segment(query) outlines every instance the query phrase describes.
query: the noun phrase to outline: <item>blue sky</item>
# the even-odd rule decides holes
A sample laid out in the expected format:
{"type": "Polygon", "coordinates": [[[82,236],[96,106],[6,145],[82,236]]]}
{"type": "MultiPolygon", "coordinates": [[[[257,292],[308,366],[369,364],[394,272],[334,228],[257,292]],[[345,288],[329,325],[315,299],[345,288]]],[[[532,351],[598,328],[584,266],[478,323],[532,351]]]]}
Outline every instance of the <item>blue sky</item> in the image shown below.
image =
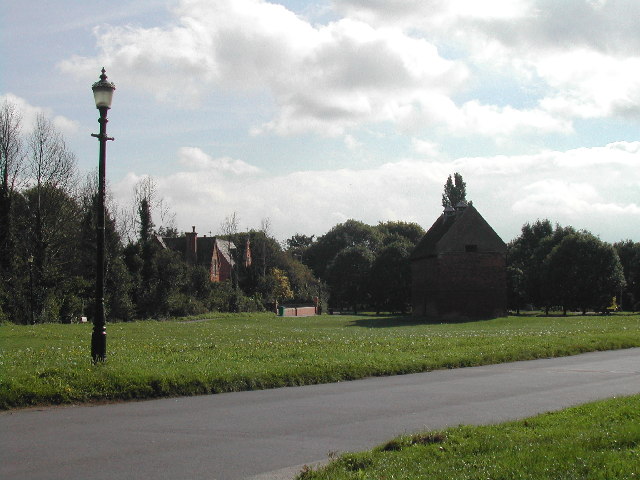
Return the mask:
{"type": "Polygon", "coordinates": [[[104,67],[117,88],[109,124],[108,179],[115,203],[126,209],[135,183],[151,175],[159,194],[174,212],[177,229],[217,233],[224,218],[236,212],[242,229],[257,228],[268,218],[274,235],[282,240],[296,233],[320,234],[350,217],[373,224],[388,220],[416,221],[427,229],[440,213],[440,195],[448,174],[459,171],[467,182],[468,196],[506,242],[518,234],[521,224],[543,218],[591,231],[606,240],[640,239],[640,36],[640,3],[633,0],[485,0],[345,0],[269,2],[257,0],[119,0],[98,4],[94,2],[9,0],[0,4],[0,96],[21,106],[26,131],[38,111],[51,116],[78,157],[79,169],[88,172],[97,164],[97,142],[88,135],[98,128],[90,87],[104,67]]]}

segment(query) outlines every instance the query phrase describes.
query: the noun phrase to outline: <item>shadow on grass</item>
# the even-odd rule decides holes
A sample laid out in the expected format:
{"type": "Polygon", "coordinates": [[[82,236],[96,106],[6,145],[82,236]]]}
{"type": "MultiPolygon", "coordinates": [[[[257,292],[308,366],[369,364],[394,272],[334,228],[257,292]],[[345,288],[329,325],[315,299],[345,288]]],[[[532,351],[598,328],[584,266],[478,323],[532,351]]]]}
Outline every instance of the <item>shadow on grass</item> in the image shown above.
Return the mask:
{"type": "MultiPolygon", "coordinates": [[[[370,313],[361,313],[359,314],[349,314],[350,318],[357,317],[363,317],[347,322],[346,327],[377,328],[384,328],[410,326],[425,325],[457,324],[476,323],[490,321],[506,317],[483,317],[479,318],[459,317],[415,317],[410,315],[386,314],[378,315],[370,313]]],[[[550,312],[548,316],[539,311],[533,311],[529,312],[522,312],[518,315],[511,312],[509,316],[516,318],[551,318],[566,319],[572,317],[586,317],[579,313],[571,313],[565,317],[562,313],[554,312],[550,312]]],[[[617,312],[605,316],[630,316],[637,315],[636,313],[622,312],[617,312]]],[[[603,315],[592,312],[585,316],[601,316],[603,315]]]]}
{"type": "Polygon", "coordinates": [[[509,316],[531,318],[531,317],[548,318],[558,318],[581,317],[620,317],[633,316],[637,315],[637,312],[622,311],[610,312],[601,312],[589,311],[584,314],[578,311],[568,311],[566,315],[561,311],[552,310],[548,314],[543,311],[522,311],[519,313],[509,312],[509,316]]]}
{"type": "Polygon", "coordinates": [[[373,328],[384,328],[410,326],[424,325],[457,324],[482,321],[487,319],[482,319],[472,320],[468,318],[450,318],[426,317],[416,317],[408,315],[385,315],[379,316],[363,315],[363,319],[352,320],[345,326],[350,327],[373,328]]]}

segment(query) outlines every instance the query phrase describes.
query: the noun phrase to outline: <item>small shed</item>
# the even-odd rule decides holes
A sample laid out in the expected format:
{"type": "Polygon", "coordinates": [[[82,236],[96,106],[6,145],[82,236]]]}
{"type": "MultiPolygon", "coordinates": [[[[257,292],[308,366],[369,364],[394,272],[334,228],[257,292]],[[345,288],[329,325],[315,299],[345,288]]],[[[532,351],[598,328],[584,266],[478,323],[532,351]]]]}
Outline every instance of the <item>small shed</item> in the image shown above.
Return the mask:
{"type": "Polygon", "coordinates": [[[417,316],[433,316],[453,318],[491,318],[505,315],[507,310],[506,279],[506,245],[493,229],[473,206],[461,201],[455,208],[447,207],[416,246],[410,258],[412,277],[412,298],[413,314],[417,316]]]}

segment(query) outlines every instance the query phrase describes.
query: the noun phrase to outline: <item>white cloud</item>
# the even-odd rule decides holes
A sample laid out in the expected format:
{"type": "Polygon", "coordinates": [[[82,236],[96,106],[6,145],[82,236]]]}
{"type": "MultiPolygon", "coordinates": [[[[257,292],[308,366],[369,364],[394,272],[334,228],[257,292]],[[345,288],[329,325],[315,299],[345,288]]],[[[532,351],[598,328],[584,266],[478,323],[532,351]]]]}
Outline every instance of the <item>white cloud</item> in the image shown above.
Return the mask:
{"type": "Polygon", "coordinates": [[[424,155],[430,158],[436,158],[440,156],[439,146],[436,143],[416,138],[412,138],[412,145],[415,152],[419,154],[424,155]]]}
{"type": "Polygon", "coordinates": [[[395,0],[333,0],[333,6],[340,13],[357,18],[375,25],[386,25],[391,24],[409,28],[420,28],[427,30],[449,28],[452,24],[464,19],[483,20],[492,20],[496,19],[511,20],[523,17],[530,13],[530,6],[528,0],[511,0],[507,2],[500,0],[487,0],[480,2],[473,0],[429,0],[417,1],[395,0]]]}
{"type": "Polygon", "coordinates": [[[214,158],[204,152],[200,149],[195,147],[182,147],[178,153],[180,163],[189,168],[214,175],[218,174],[231,173],[235,175],[249,175],[259,173],[260,169],[245,162],[227,157],[214,158]]]}
{"type": "Polygon", "coordinates": [[[547,110],[561,115],[585,118],[604,117],[616,115],[635,116],[640,115],[640,56],[633,58],[615,58],[593,51],[574,51],[545,56],[537,61],[537,71],[554,89],[556,93],[547,97],[540,104],[547,110]]]}
{"type": "Polygon", "coordinates": [[[344,140],[345,145],[350,151],[358,150],[363,144],[359,141],[352,135],[348,134],[349,135],[345,135],[344,140]]]}
{"type": "Polygon", "coordinates": [[[512,208],[514,212],[534,215],[542,211],[557,215],[568,215],[585,212],[595,203],[601,200],[595,188],[591,184],[569,182],[564,180],[552,179],[539,180],[524,187],[522,191],[522,197],[513,204],[512,208]]]}
{"type": "Polygon", "coordinates": [[[28,101],[11,93],[7,93],[0,95],[0,103],[8,102],[16,106],[17,110],[21,116],[21,125],[24,133],[27,134],[32,131],[36,123],[36,119],[39,114],[44,115],[52,121],[54,126],[65,136],[70,136],[76,134],[79,128],[78,122],[60,115],[53,115],[53,111],[49,108],[35,106],[31,105],[28,101]]]}
{"type": "MultiPolygon", "coordinates": [[[[188,169],[155,179],[160,193],[175,209],[183,230],[195,225],[214,232],[228,213],[237,212],[243,223],[242,228],[256,228],[264,217],[270,218],[275,233],[281,240],[297,233],[322,234],[340,222],[352,217],[372,224],[387,220],[416,221],[427,229],[440,213],[440,198],[447,176],[457,170],[466,181],[468,196],[506,242],[517,235],[522,224],[544,218],[580,229],[587,229],[609,241],[640,237],[640,204],[636,193],[640,190],[640,142],[628,143],[620,142],[602,147],[571,150],[565,152],[551,151],[535,155],[462,158],[451,162],[408,159],[385,164],[375,168],[308,171],[276,175],[264,171],[242,176],[232,169],[209,169],[210,156],[204,155],[204,161],[187,162],[188,169]]],[[[131,174],[114,188],[115,193],[128,192],[138,176],[131,174]]],[[[190,153],[190,158],[197,158],[202,152],[182,149],[179,156],[190,153]]]]}
{"type": "MultiPolygon", "coordinates": [[[[175,22],[169,25],[155,28],[102,26],[95,30],[99,52],[99,63],[109,65],[110,72],[129,88],[135,87],[151,91],[160,99],[195,106],[207,99],[207,92],[213,88],[237,91],[268,92],[275,102],[276,110],[268,121],[253,126],[251,134],[297,135],[309,131],[331,136],[348,134],[350,130],[368,124],[390,123],[402,129],[419,130],[435,124],[444,131],[487,136],[516,134],[520,131],[571,133],[570,122],[543,109],[518,110],[514,107],[499,107],[479,99],[458,104],[454,98],[469,87],[470,73],[466,59],[446,59],[435,46],[463,25],[459,22],[503,22],[529,15],[530,7],[525,1],[479,3],[468,0],[419,2],[347,2],[337,5],[345,17],[323,25],[313,25],[282,6],[262,0],[183,0],[174,8],[175,22]],[[426,18],[431,24],[438,18],[446,19],[449,31],[443,31],[442,24],[433,34],[403,29],[383,19],[391,17],[426,18]]],[[[62,71],[88,76],[95,69],[96,59],[75,56],[60,63],[62,71]]]]}
{"type": "Polygon", "coordinates": [[[573,130],[572,124],[561,117],[555,117],[541,109],[525,110],[520,110],[510,107],[501,107],[482,105],[474,100],[464,104],[462,108],[461,120],[462,124],[460,130],[464,132],[480,134],[497,137],[509,136],[518,131],[534,131],[540,133],[548,133],[557,132],[568,133],[573,130]]]}
{"type": "MultiPolygon", "coordinates": [[[[380,27],[391,24],[409,31],[419,31],[422,36],[435,44],[453,48],[457,58],[468,65],[479,65],[486,71],[517,80],[523,85],[533,86],[538,92],[540,112],[536,112],[537,121],[546,112],[547,122],[561,124],[575,118],[602,118],[612,116],[640,117],[640,32],[636,21],[640,16],[640,3],[635,0],[606,1],[602,0],[534,0],[477,2],[472,0],[435,0],[419,2],[366,0],[333,0],[337,11],[380,27]]],[[[535,125],[536,118],[519,115],[530,126],[535,125]]],[[[561,128],[565,133],[571,129],[561,128]]]]}
{"type": "Polygon", "coordinates": [[[528,13],[518,18],[504,19],[468,19],[458,24],[456,40],[468,53],[468,61],[477,63],[492,71],[518,79],[521,84],[531,86],[539,92],[539,108],[558,121],[580,118],[603,118],[615,116],[640,118],[640,33],[633,19],[640,15],[640,3],[633,0],[622,0],[613,2],[578,0],[551,1],[547,0],[530,0],[528,13]]]}

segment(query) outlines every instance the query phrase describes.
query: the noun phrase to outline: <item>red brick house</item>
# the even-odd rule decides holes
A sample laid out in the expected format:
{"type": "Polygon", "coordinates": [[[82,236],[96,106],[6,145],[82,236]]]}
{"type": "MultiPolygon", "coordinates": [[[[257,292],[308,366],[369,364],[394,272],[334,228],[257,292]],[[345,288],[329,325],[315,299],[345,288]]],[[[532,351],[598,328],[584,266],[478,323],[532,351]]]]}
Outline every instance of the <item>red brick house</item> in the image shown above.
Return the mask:
{"type": "Polygon", "coordinates": [[[192,264],[202,265],[209,270],[210,278],[211,282],[221,282],[231,278],[232,273],[235,263],[233,257],[232,252],[236,247],[232,242],[214,237],[199,237],[193,226],[191,232],[185,232],[184,236],[174,238],[157,236],[156,238],[161,248],[174,250],[183,254],[186,261],[192,264]]]}
{"type": "Polygon", "coordinates": [[[432,316],[458,318],[490,318],[505,315],[507,309],[506,286],[506,245],[474,207],[462,202],[455,208],[447,207],[442,215],[435,222],[416,246],[410,258],[412,277],[412,296],[413,314],[417,316],[432,316]]]}

